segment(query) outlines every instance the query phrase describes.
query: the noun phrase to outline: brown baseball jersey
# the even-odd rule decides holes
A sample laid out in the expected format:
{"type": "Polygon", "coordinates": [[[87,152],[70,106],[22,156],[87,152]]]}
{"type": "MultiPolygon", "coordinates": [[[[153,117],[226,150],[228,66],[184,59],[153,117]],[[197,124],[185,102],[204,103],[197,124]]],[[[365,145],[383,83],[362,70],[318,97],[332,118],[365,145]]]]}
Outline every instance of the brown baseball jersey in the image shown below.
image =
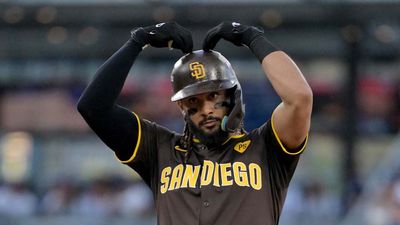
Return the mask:
{"type": "Polygon", "coordinates": [[[152,190],[156,204],[158,225],[273,225],[278,224],[279,218],[285,199],[289,183],[293,175],[301,153],[306,146],[307,138],[299,148],[290,150],[284,147],[274,129],[273,120],[269,120],[260,127],[248,133],[231,137],[217,148],[209,149],[194,138],[194,145],[186,163],[184,159],[188,151],[179,146],[180,135],[156,124],[140,118],[135,115],[139,124],[138,141],[136,146],[132,146],[133,153],[130,159],[122,162],[128,165],[138,173],[152,190]]]}

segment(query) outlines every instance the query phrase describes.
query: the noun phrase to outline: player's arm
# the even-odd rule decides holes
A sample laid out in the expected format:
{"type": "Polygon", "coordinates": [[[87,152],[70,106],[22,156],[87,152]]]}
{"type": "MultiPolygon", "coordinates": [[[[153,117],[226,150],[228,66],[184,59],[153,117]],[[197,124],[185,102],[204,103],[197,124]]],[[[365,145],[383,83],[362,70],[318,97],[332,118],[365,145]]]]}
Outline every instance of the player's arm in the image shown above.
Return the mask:
{"type": "Polygon", "coordinates": [[[180,49],[185,53],[192,51],[192,40],[190,32],[179,25],[175,23],[164,23],[153,26],[135,28],[131,33],[131,38],[115,53],[98,69],[93,79],[83,93],[77,104],[78,110],[88,124],[93,130],[110,148],[116,152],[120,159],[128,159],[137,143],[139,122],[138,118],[128,110],[115,103],[121,91],[129,71],[140,52],[145,45],[150,45],[156,47],[170,47],[180,49]]]}
{"type": "Polygon", "coordinates": [[[282,51],[275,51],[265,56],[262,60],[262,67],[266,75],[277,93],[280,97],[282,101],[276,108],[274,111],[272,121],[275,132],[284,146],[290,149],[294,149],[301,145],[305,139],[310,128],[312,105],[312,91],[298,67],[288,55],[282,51]]]}
{"type": "Polygon", "coordinates": [[[298,68],[291,58],[283,51],[279,51],[273,46],[269,42],[263,35],[263,31],[255,27],[243,25],[235,22],[224,22],[213,28],[208,32],[203,44],[203,49],[207,50],[214,48],[217,43],[221,38],[231,42],[238,46],[246,46],[251,49],[262,64],[262,67],[267,77],[278,94],[281,98],[282,102],[274,111],[272,120],[273,128],[283,145],[289,149],[298,147],[305,139],[308,133],[310,126],[310,120],[312,108],[312,91],[298,68]]]}

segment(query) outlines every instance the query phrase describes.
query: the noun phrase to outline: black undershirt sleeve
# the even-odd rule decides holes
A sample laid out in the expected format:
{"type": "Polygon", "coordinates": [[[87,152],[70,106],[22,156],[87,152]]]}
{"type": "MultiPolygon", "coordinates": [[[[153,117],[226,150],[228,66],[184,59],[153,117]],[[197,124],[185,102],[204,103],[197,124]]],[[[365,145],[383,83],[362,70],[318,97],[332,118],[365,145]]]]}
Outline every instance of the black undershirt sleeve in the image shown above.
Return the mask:
{"type": "Polygon", "coordinates": [[[129,159],[137,142],[138,132],[138,125],[137,120],[133,113],[117,104],[116,101],[121,91],[129,71],[138,55],[141,51],[142,47],[130,39],[98,69],[93,79],[83,93],[78,102],[77,107],[79,112],[91,128],[101,139],[101,140],[115,152],[119,159],[129,159]]]}

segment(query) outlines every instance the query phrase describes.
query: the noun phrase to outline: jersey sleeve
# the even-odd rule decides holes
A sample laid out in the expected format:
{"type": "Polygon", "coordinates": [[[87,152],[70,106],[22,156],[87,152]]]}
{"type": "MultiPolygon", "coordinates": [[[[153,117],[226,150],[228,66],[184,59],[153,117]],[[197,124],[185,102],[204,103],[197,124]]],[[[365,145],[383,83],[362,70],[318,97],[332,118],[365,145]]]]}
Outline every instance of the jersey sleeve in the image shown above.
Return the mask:
{"type": "Polygon", "coordinates": [[[174,135],[173,133],[162,127],[153,122],[141,118],[133,112],[137,122],[137,130],[136,137],[131,137],[137,140],[135,144],[131,147],[129,153],[120,153],[117,151],[115,151],[115,155],[120,162],[127,165],[133,169],[140,175],[147,185],[153,188],[155,184],[155,177],[157,173],[158,151],[158,140],[166,138],[172,139],[174,135]]]}
{"type": "Polygon", "coordinates": [[[280,188],[287,188],[297,166],[299,158],[301,154],[306,149],[308,138],[308,134],[304,141],[297,147],[292,149],[285,146],[282,142],[274,127],[273,116],[272,118],[259,128],[260,133],[263,137],[266,145],[267,160],[270,173],[274,183],[280,188]]]}

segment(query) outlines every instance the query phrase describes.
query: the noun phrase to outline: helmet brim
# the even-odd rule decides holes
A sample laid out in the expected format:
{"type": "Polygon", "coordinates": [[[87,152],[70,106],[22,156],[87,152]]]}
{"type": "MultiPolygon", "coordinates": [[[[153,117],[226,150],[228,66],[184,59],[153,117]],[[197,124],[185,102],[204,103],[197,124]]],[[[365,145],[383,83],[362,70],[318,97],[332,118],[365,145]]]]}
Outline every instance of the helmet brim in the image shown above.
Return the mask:
{"type": "Polygon", "coordinates": [[[210,81],[207,81],[196,83],[192,85],[188,86],[183,89],[179,91],[171,97],[171,101],[175,102],[176,101],[192,96],[209,92],[224,90],[232,88],[237,85],[237,81],[235,80],[214,80],[210,81]]]}

